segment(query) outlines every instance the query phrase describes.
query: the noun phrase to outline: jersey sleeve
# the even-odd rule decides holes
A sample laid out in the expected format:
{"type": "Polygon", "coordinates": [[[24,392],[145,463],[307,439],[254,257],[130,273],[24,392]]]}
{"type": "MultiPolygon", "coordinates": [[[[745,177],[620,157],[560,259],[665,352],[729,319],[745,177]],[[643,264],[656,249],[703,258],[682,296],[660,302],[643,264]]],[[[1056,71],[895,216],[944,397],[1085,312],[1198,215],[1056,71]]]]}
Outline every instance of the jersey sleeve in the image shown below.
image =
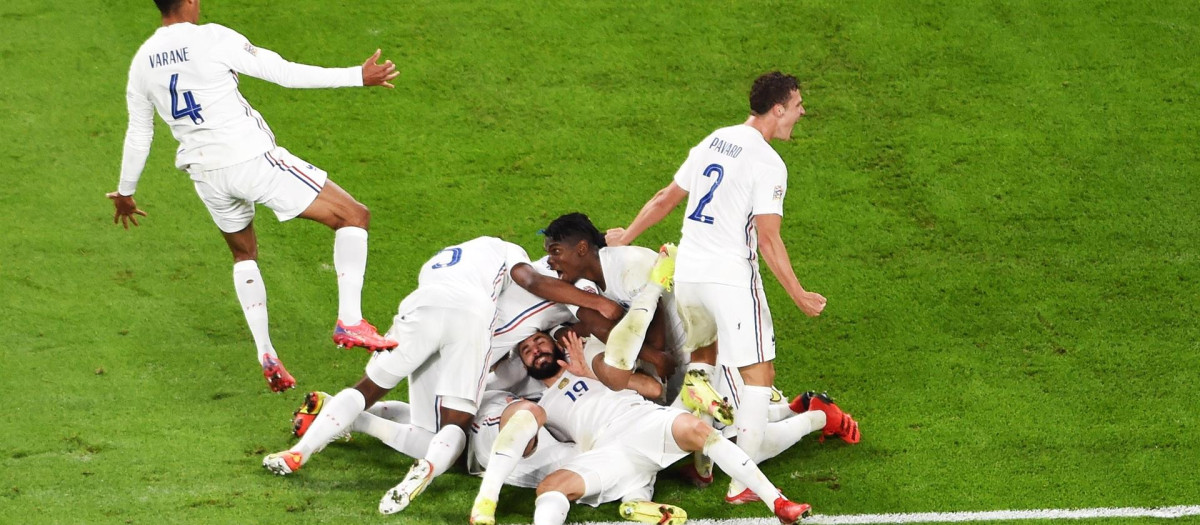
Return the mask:
{"type": "Polygon", "coordinates": [[[237,73],[244,74],[290,88],[321,88],[354,87],[362,86],[361,66],[342,68],[327,68],[296,63],[285,60],[278,54],[270,50],[254,46],[247,38],[233,30],[216,24],[211,24],[216,32],[216,59],[237,73]]]}
{"type": "Polygon", "coordinates": [[[759,215],[773,214],[783,216],[783,203],[787,188],[787,168],[763,165],[756,166],[758,173],[755,174],[752,201],[752,215],[759,215]]]}
{"type": "Polygon", "coordinates": [[[505,242],[505,258],[507,266],[510,270],[516,265],[521,263],[532,264],[525,250],[521,247],[513,243],[505,242]]]}
{"type": "Polygon", "coordinates": [[[687,158],[674,175],[673,180],[676,185],[685,190],[691,192],[694,179],[698,170],[695,167],[696,161],[694,160],[696,156],[695,152],[696,148],[691,149],[687,158]]]}
{"type": "MultiPolygon", "coordinates": [[[[583,291],[599,295],[599,287],[593,282],[586,279],[580,279],[574,283],[577,288],[583,291]]],[[[568,304],[564,304],[573,316],[578,317],[579,306],[568,304]]]]}
{"type": "Polygon", "coordinates": [[[128,123],[124,141],[118,194],[129,196],[134,194],[149,153],[153,138],[153,121],[154,109],[152,101],[142,86],[140,75],[136,66],[131,64],[126,91],[126,99],[128,115],[128,123]]]}

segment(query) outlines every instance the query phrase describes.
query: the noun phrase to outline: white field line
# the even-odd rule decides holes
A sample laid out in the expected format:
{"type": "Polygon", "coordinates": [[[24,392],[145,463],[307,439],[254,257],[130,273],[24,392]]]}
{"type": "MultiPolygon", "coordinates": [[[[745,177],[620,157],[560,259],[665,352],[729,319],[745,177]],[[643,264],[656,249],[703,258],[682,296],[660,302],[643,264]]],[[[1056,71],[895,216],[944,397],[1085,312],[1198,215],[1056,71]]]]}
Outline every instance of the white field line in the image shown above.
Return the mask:
{"type": "MultiPolygon", "coordinates": [[[[1200,515],[1200,505],[1149,508],[1139,507],[1067,509],[1014,510],[971,512],[915,513],[836,515],[815,515],[802,521],[802,525],[851,525],[874,524],[943,523],[1009,520],[1046,520],[1112,518],[1162,518],[1167,519],[1200,515]]],[[[773,517],[757,518],[717,519],[689,519],[686,523],[696,525],[778,525],[778,521],[773,517]]],[[[630,521],[616,522],[589,522],[585,525],[629,525],[630,521]]]]}

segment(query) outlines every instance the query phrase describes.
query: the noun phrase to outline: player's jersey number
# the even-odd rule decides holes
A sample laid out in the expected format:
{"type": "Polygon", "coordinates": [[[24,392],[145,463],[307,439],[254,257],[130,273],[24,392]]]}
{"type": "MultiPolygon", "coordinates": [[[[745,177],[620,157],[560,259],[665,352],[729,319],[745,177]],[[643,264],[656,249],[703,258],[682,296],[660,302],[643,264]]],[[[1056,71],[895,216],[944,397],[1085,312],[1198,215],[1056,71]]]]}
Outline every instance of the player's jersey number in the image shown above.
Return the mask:
{"type": "Polygon", "coordinates": [[[461,261],[462,249],[459,247],[453,247],[441,250],[438,255],[449,252],[450,254],[450,258],[448,262],[439,262],[432,265],[430,269],[438,269],[452,266],[461,261]]]}
{"type": "Polygon", "coordinates": [[[571,387],[571,388],[563,394],[568,397],[573,401],[575,401],[590,389],[585,382],[581,380],[577,380],[571,387]]]}
{"type": "Polygon", "coordinates": [[[170,88],[172,117],[177,120],[186,117],[190,117],[194,124],[201,124],[204,120],[200,112],[202,108],[196,101],[191,91],[183,91],[182,96],[184,103],[183,108],[179,107],[179,101],[180,95],[177,90],[177,86],[179,73],[171,74],[169,90],[170,88]]]}
{"type": "Polygon", "coordinates": [[[713,224],[715,219],[711,216],[702,214],[704,209],[713,199],[714,194],[721,182],[723,177],[723,167],[719,164],[714,163],[705,168],[703,175],[711,178],[713,173],[717,175],[708,192],[698,201],[696,208],[687,216],[688,219],[707,224],[713,224]]]}

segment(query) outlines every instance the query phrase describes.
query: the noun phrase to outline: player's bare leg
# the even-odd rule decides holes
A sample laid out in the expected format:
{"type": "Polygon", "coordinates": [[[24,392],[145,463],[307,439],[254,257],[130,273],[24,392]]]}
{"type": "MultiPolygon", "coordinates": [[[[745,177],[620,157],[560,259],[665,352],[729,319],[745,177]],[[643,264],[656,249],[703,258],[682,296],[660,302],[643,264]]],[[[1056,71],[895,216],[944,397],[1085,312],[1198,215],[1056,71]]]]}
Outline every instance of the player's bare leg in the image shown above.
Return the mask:
{"type": "Polygon", "coordinates": [[[560,525],[564,523],[570,507],[570,502],[577,500],[583,496],[586,486],[582,476],[570,470],[558,470],[546,477],[538,486],[536,490],[537,497],[535,500],[534,525],[560,525]]]}
{"type": "Polygon", "coordinates": [[[269,336],[266,288],[260,271],[256,262],[257,256],[257,244],[255,231],[252,223],[241,230],[232,233],[222,232],[224,239],[229,247],[234,260],[233,269],[233,282],[237,296],[256,346],[258,359],[264,376],[272,391],[278,392],[295,387],[295,381],[283,365],[274,349],[269,336]]]}
{"type": "Polygon", "coordinates": [[[395,348],[397,343],[379,335],[375,327],[363,319],[361,308],[361,294],[366,270],[368,229],[370,218],[369,210],[331,180],[327,180],[317,198],[298,216],[325,224],[335,231],[334,254],[334,266],[337,273],[339,293],[339,305],[338,320],[335,326],[333,340],[341,347],[363,347],[373,351],[395,348]]]}

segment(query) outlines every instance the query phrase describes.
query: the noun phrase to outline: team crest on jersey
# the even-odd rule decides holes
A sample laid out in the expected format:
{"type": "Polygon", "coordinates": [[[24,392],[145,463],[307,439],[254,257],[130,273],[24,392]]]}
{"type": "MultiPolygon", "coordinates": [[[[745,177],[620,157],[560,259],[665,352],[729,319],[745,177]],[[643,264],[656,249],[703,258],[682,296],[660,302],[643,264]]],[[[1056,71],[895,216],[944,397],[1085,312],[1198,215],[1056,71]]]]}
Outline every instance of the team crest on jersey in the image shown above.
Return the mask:
{"type": "Polygon", "coordinates": [[[244,46],[244,50],[250,54],[256,56],[257,54],[257,48],[250,43],[248,41],[244,46]]]}
{"type": "Polygon", "coordinates": [[[776,185],[773,191],[773,200],[780,200],[783,198],[785,191],[784,187],[781,185],[776,185]]]}
{"type": "Polygon", "coordinates": [[[567,378],[562,378],[560,382],[557,386],[558,389],[562,389],[565,388],[569,381],[567,378]]]}

